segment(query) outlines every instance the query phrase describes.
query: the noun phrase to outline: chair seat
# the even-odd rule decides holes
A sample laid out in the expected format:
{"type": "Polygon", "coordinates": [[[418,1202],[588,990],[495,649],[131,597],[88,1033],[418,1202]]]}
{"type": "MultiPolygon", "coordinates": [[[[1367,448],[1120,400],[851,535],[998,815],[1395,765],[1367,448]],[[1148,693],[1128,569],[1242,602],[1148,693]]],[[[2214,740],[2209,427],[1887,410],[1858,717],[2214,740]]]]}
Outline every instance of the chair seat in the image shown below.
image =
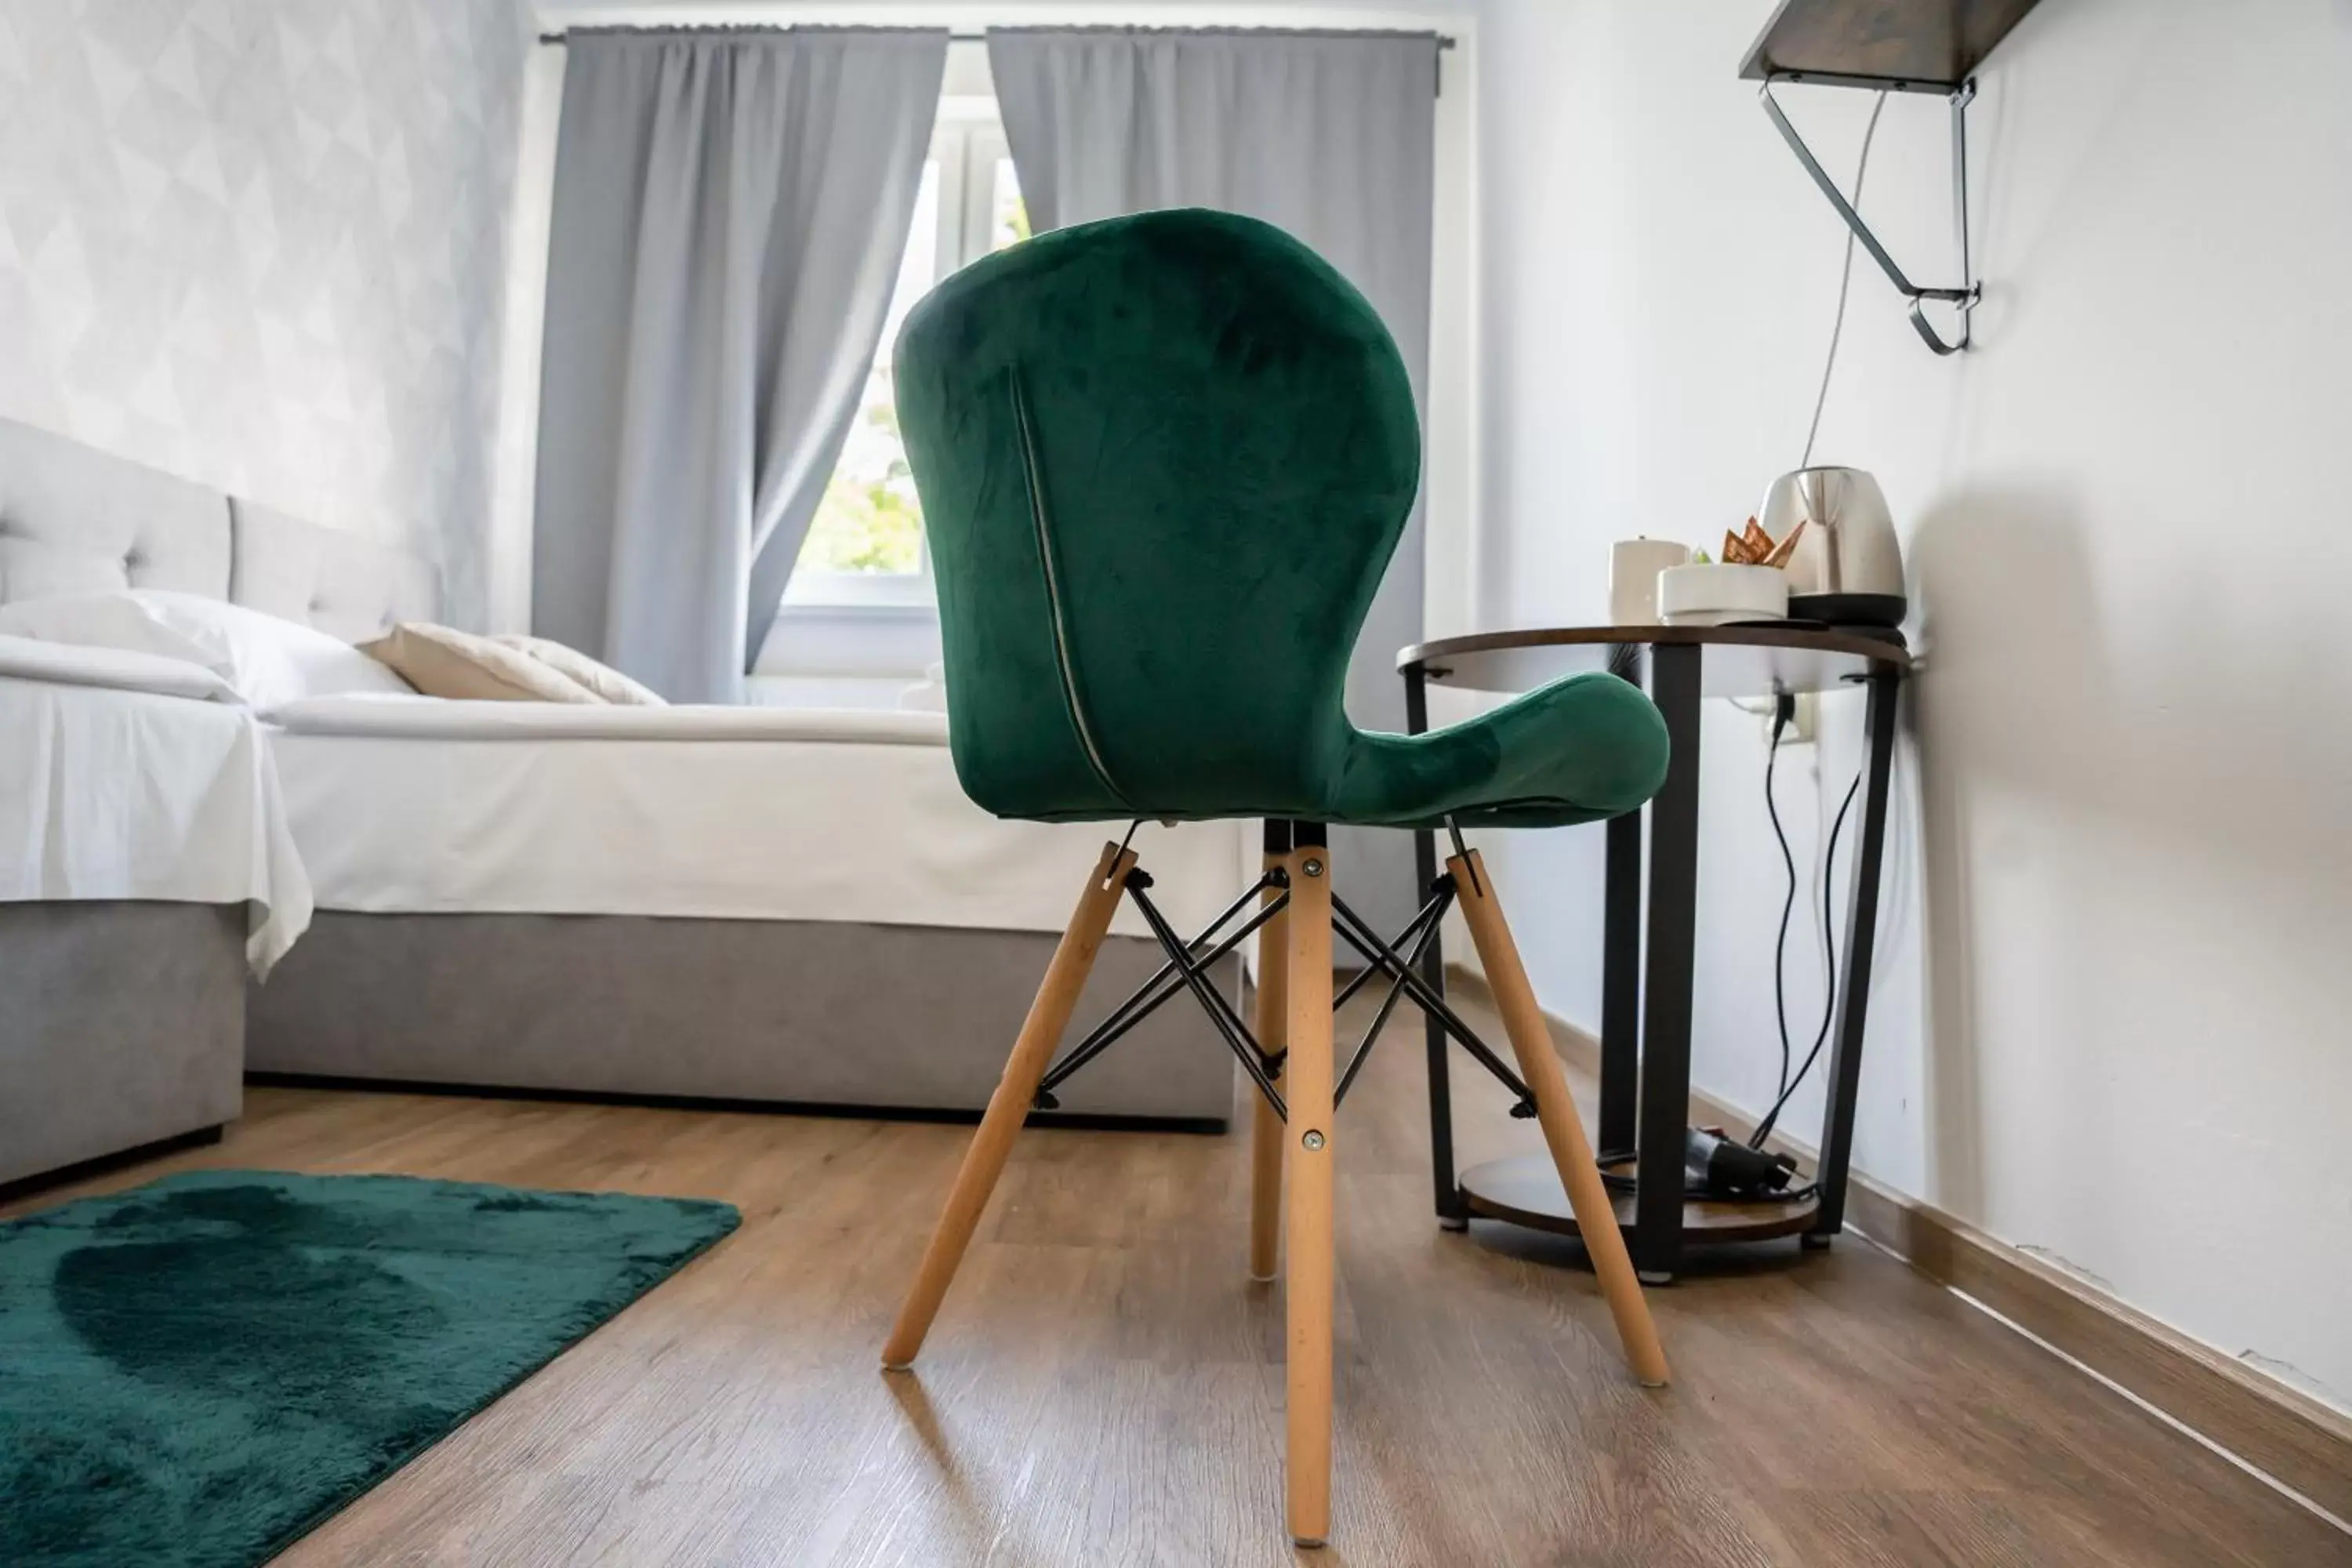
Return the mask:
{"type": "Polygon", "coordinates": [[[1338,825],[1407,828],[1441,826],[1450,816],[1457,826],[1543,827],[1600,821],[1636,809],[1654,795],[1666,775],[1669,744],[1663,717],[1643,691],[1612,674],[1591,673],[1563,679],[1462,723],[1417,736],[1359,731],[1342,721],[1329,750],[1335,763],[1319,773],[1325,786],[1315,796],[1260,796],[1244,785],[1214,802],[1150,795],[1117,804],[1088,804],[1060,809],[982,803],[1002,816],[1057,821],[1188,820],[1290,818],[1338,825]]]}
{"type": "Polygon", "coordinates": [[[1665,777],[1670,745],[1663,717],[1643,692],[1615,675],[1594,673],[1570,677],[1522,696],[1471,721],[1418,736],[1356,732],[1327,820],[1347,825],[1415,827],[1437,826],[1450,815],[1459,826],[1555,826],[1610,818],[1637,808],[1655,794],[1665,777]]]}

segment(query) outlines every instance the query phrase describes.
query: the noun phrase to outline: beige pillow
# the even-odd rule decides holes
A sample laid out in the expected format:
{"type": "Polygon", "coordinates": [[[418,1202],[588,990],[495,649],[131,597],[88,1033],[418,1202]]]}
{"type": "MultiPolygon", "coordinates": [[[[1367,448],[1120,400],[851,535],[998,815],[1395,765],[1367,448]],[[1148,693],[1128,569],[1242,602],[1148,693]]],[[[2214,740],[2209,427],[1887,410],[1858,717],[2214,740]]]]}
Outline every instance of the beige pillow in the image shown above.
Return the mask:
{"type": "Polygon", "coordinates": [[[604,700],[594,690],[526,653],[486,637],[428,623],[400,623],[385,637],[359,646],[362,651],[390,667],[423,694],[447,699],[599,704],[604,700]]]}
{"type": "Polygon", "coordinates": [[[499,634],[492,640],[505,647],[519,650],[593,691],[605,702],[617,705],[667,706],[666,699],[636,680],[558,641],[520,634],[499,634]]]}

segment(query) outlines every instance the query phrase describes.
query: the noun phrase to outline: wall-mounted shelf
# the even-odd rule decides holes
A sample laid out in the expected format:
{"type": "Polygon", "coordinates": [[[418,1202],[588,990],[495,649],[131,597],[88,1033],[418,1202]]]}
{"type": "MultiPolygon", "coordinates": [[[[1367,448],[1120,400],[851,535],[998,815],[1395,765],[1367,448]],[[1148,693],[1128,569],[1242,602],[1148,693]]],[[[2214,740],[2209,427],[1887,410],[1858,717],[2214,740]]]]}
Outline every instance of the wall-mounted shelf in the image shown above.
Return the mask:
{"type": "Polygon", "coordinates": [[[1741,78],[1759,80],[1785,79],[1948,95],[1956,91],[1972,76],[1982,60],[2034,5],[2037,0],[1785,0],[1742,59],[1741,78]]]}
{"type": "Polygon", "coordinates": [[[1759,100],[1776,128],[1845,224],[1908,303],[1911,321],[1927,346],[1941,356],[1969,347],[1972,311],[1982,292],[1969,260],[1965,111],[1975,92],[1974,71],[2038,0],[1784,0],[1743,58],[1740,76],[1760,81],[1759,100]],[[1941,95],[1950,103],[1954,211],[1960,284],[1950,288],[1924,287],[1912,283],[1816,159],[1772,93],[1778,82],[1941,95]],[[1927,319],[1924,307],[1929,301],[1954,306],[1960,329],[1956,341],[1947,341],[1927,319]]]}

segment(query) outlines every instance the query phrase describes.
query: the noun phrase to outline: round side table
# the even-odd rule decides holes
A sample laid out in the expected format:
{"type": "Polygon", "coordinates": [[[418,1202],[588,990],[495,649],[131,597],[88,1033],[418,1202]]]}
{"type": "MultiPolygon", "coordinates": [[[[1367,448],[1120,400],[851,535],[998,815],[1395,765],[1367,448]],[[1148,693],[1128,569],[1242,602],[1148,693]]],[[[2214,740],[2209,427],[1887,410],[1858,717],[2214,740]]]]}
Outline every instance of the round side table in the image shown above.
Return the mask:
{"type": "MultiPolygon", "coordinates": [[[[1673,752],[1665,784],[1649,805],[1646,942],[1644,938],[1643,814],[1629,814],[1607,824],[1598,1146],[1604,1168],[1634,1173],[1634,1191],[1618,1194],[1617,1210],[1638,1270],[1646,1282],[1666,1282],[1680,1269],[1684,1245],[1797,1235],[1820,1247],[1842,1228],[1874,940],[1898,695],[1912,661],[1901,643],[1847,630],[1765,625],[1719,627],[1643,626],[1531,628],[1438,639],[1400,652],[1410,731],[1426,730],[1428,685],[1507,694],[1528,691],[1569,674],[1609,669],[1644,686],[1666,721],[1673,752]],[[1821,692],[1853,685],[1867,689],[1867,754],[1828,1066],[1829,1093],[1812,1195],[1774,1203],[1734,1204],[1685,1198],[1684,1144],[1690,1116],[1689,1064],[1699,823],[1700,711],[1704,699],[1821,692]]],[[[1540,1152],[1454,1172],[1445,1035],[1432,1021],[1427,1044],[1436,1207],[1442,1222],[1459,1227],[1474,1214],[1572,1235],[1576,1227],[1556,1173],[1540,1152]]],[[[1437,875],[1434,834],[1416,834],[1416,876],[1427,886],[1437,875]]],[[[1443,958],[1433,942],[1424,959],[1426,978],[1443,987],[1443,958]]]]}

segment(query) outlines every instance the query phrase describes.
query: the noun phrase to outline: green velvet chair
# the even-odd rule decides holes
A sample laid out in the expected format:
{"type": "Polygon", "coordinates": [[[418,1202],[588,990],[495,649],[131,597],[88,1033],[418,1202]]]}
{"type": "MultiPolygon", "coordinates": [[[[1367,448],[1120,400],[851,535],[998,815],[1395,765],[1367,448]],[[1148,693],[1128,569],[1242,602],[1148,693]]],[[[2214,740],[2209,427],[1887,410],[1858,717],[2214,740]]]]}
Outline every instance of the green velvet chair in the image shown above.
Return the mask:
{"type": "MultiPolygon", "coordinates": [[[[1126,843],[1108,844],[1053,959],[885,1352],[885,1366],[905,1369],[919,1351],[1055,1052],[1121,894],[1135,899],[1171,954],[1169,990],[1190,985],[1258,1082],[1251,1271],[1273,1275],[1278,1213],[1288,1256],[1288,1523],[1295,1541],[1318,1544],[1328,1534],[1333,1268],[1332,900],[1326,826],[1551,826],[1604,819],[1640,807],[1665,776],[1666,731],[1646,697],[1612,675],[1571,677],[1452,729],[1413,737],[1359,731],[1342,709],[1349,657],[1416,495],[1421,439],[1405,368],[1376,312],[1332,268],[1277,228],[1230,214],[1155,212],[1052,232],[983,259],[943,283],[910,314],[895,352],[898,409],[937,574],[953,761],[966,793],[995,816],[1042,820],[1267,819],[1267,872],[1258,889],[1259,999],[1254,1037],[1200,976],[1203,939],[1181,942],[1148,900],[1149,882],[1126,843]]],[[[1666,1366],[1558,1060],[1478,856],[1458,841],[1432,909],[1458,899],[1636,1375],[1663,1384],[1666,1366]]],[[[1411,964],[1339,906],[1343,936],[1408,986],[1411,964]]]]}

